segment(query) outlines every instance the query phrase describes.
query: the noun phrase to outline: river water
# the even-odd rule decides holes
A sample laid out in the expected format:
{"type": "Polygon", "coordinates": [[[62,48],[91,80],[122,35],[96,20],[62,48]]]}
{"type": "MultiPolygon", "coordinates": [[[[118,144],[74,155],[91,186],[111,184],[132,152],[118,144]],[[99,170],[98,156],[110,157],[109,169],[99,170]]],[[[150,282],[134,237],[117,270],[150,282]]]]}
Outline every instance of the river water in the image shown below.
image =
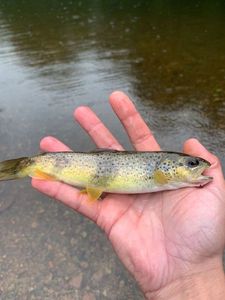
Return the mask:
{"type": "MultiPolygon", "coordinates": [[[[2,0],[0,7],[0,159],[36,154],[39,150],[39,140],[46,135],[53,135],[58,137],[74,149],[83,151],[93,149],[94,145],[78,125],[73,122],[72,111],[80,105],[87,105],[91,107],[127,148],[131,147],[118,121],[113,114],[108,102],[108,95],[115,90],[122,90],[132,98],[142,115],[157,137],[163,149],[180,151],[185,140],[190,137],[196,137],[213,152],[219,156],[225,169],[225,120],[225,41],[224,37],[225,19],[225,1],[135,1],[24,1],[6,1],[2,0]]],[[[138,288],[115,256],[108,242],[103,235],[92,223],[57,203],[33,191],[29,184],[29,180],[1,184],[0,195],[0,225],[2,238],[0,252],[0,299],[143,299],[138,288]]]]}

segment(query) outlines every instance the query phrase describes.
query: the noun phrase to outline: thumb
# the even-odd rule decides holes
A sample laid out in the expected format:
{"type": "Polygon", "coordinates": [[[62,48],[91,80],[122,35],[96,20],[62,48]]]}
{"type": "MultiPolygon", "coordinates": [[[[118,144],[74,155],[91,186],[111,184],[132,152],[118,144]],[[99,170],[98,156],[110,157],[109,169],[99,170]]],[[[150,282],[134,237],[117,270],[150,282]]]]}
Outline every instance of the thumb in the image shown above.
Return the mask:
{"type": "Polygon", "coordinates": [[[197,156],[202,158],[210,162],[211,163],[211,167],[205,171],[205,175],[212,176],[216,182],[222,185],[224,185],[225,183],[221,164],[218,158],[207,150],[197,139],[193,138],[186,141],[183,148],[185,153],[193,156],[197,156]]]}

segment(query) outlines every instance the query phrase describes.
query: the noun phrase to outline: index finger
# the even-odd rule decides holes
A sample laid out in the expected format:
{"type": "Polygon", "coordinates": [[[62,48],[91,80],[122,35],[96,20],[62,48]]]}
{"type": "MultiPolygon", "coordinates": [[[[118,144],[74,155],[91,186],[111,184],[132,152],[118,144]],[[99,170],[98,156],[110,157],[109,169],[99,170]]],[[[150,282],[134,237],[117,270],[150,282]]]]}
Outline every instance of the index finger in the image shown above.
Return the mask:
{"type": "Polygon", "coordinates": [[[93,140],[98,147],[119,150],[123,150],[123,148],[112,134],[106,127],[103,123],[89,107],[82,106],[77,108],[74,112],[74,116],[76,120],[89,135],[93,140]]]}
{"type": "Polygon", "coordinates": [[[146,124],[136,109],[134,105],[127,95],[121,92],[117,91],[110,95],[110,102],[113,109],[120,120],[126,131],[130,139],[136,150],[143,151],[156,151],[160,150],[160,147],[153,135],[151,131],[146,124]]]}

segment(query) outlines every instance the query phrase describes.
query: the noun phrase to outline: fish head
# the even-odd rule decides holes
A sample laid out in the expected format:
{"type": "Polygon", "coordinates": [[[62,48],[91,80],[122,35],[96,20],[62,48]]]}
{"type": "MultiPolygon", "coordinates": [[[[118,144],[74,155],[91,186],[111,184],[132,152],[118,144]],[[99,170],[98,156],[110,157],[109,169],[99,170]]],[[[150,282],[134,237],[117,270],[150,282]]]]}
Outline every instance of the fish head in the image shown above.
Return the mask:
{"type": "Polygon", "coordinates": [[[203,175],[203,172],[211,166],[211,164],[203,158],[191,156],[184,154],[174,153],[170,153],[169,155],[161,160],[156,171],[155,176],[156,179],[163,184],[171,184],[175,186],[202,186],[211,181],[213,178],[209,176],[203,175]]]}

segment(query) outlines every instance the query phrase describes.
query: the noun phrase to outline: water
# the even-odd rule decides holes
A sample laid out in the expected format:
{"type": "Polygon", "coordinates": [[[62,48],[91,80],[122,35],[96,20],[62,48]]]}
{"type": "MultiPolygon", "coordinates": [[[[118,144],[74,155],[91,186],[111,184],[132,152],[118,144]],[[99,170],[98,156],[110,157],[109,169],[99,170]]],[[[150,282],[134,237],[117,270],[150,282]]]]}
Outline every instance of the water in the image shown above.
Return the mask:
{"type": "MultiPolygon", "coordinates": [[[[104,121],[127,148],[132,148],[125,134],[112,112],[108,102],[108,95],[115,90],[122,90],[129,94],[164,149],[180,151],[185,140],[190,137],[197,137],[206,146],[220,157],[225,169],[225,124],[224,120],[225,106],[225,41],[224,37],[225,19],[225,1],[174,1],[170,3],[165,1],[97,1],[24,1],[0,1],[0,159],[34,154],[39,151],[39,140],[46,135],[53,135],[58,137],[74,149],[83,151],[93,149],[93,144],[79,126],[73,123],[72,111],[81,104],[90,106],[104,121]]],[[[58,204],[32,190],[28,181],[1,184],[0,218],[1,236],[6,237],[0,249],[2,290],[4,299],[11,299],[28,297],[32,299],[46,298],[53,299],[81,299],[90,290],[99,299],[141,299],[142,297],[134,283],[113,254],[112,250],[100,231],[91,223],[58,204]],[[77,287],[67,283],[79,272],[83,274],[82,284],[77,287]],[[94,275],[99,269],[103,272],[104,282],[94,275]],[[85,271],[85,262],[88,266],[85,271]]]]}

